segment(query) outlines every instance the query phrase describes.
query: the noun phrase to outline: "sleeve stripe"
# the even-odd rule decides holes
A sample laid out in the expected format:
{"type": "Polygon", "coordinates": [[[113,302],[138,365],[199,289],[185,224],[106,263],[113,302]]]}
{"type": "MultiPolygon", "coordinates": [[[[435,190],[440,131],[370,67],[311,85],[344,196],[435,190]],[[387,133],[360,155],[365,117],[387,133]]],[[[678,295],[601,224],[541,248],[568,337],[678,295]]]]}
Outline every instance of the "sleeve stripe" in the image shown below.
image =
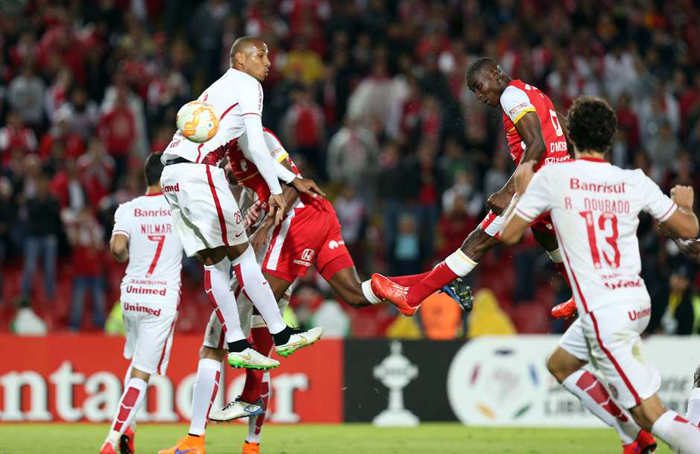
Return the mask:
{"type": "Polygon", "coordinates": [[[261,114],[256,112],[247,112],[249,113],[245,113],[241,114],[241,116],[252,115],[257,115],[261,117],[261,114]]]}
{"type": "Polygon", "coordinates": [[[531,216],[525,213],[520,209],[516,206],[515,209],[516,214],[520,215],[518,216],[529,222],[533,222],[537,217],[538,216],[531,216]]]}
{"type": "Polygon", "coordinates": [[[221,115],[220,120],[221,121],[232,109],[238,105],[238,103],[236,103],[234,104],[224,111],[225,112],[221,115]]]}
{"type": "Polygon", "coordinates": [[[289,157],[289,154],[285,151],[281,153],[279,157],[278,155],[277,161],[280,163],[281,163],[289,157]]]}
{"type": "Polygon", "coordinates": [[[513,119],[512,120],[513,124],[516,124],[526,113],[531,112],[536,112],[536,109],[533,107],[529,107],[522,111],[513,119]]]}
{"type": "Polygon", "coordinates": [[[674,202],[664,214],[659,219],[658,217],[659,222],[664,222],[668,220],[675,212],[678,208],[675,202],[674,202]]]}
{"type": "Polygon", "coordinates": [[[118,235],[122,235],[128,237],[126,238],[130,238],[130,236],[129,232],[122,230],[113,230],[112,235],[113,236],[118,235]]]}

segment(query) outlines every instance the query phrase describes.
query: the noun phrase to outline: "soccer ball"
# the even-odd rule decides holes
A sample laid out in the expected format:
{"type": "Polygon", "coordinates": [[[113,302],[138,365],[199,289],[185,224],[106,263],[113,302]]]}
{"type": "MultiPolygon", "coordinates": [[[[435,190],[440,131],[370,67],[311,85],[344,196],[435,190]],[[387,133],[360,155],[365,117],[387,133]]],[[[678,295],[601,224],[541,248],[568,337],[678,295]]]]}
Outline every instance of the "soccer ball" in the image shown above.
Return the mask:
{"type": "Polygon", "coordinates": [[[218,131],[219,120],[210,104],[199,101],[191,101],[180,108],[177,114],[176,120],[178,129],[183,136],[189,140],[196,143],[202,143],[207,141],[213,137],[218,131]]]}

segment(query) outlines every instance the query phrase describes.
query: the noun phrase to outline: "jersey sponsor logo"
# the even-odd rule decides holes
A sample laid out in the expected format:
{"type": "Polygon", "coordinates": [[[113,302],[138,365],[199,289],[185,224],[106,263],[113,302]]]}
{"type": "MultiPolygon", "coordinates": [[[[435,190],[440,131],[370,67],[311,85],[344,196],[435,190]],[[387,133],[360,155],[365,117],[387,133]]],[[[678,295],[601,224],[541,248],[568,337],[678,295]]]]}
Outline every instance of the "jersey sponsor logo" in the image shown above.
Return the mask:
{"type": "Polygon", "coordinates": [[[162,188],[163,192],[179,192],[179,183],[174,184],[176,185],[164,185],[162,188]]]}
{"type": "Polygon", "coordinates": [[[635,321],[644,317],[650,316],[651,312],[651,308],[647,308],[641,311],[634,310],[628,312],[629,319],[632,321],[635,321]]]}
{"type": "Polygon", "coordinates": [[[571,160],[570,156],[566,155],[568,156],[556,157],[549,157],[545,158],[544,163],[546,165],[548,165],[562,162],[566,162],[571,160]]]}
{"type": "Polygon", "coordinates": [[[602,193],[626,193],[626,183],[624,182],[617,184],[612,185],[610,184],[593,183],[582,181],[577,178],[570,178],[570,189],[575,190],[579,190],[602,193]]]}
{"type": "Polygon", "coordinates": [[[139,278],[130,278],[127,282],[128,284],[143,285],[167,285],[167,282],[163,280],[137,279],[139,278]]]}
{"type": "Polygon", "coordinates": [[[608,282],[604,283],[605,287],[611,290],[614,290],[622,288],[639,287],[643,286],[642,279],[636,279],[634,280],[621,280],[617,282],[612,283],[608,282]]]}
{"type": "Polygon", "coordinates": [[[556,142],[550,143],[550,152],[553,153],[560,152],[564,152],[568,151],[568,149],[566,141],[560,141],[556,142]]]}
{"type": "Polygon", "coordinates": [[[509,115],[511,116],[515,116],[521,111],[526,108],[531,107],[531,104],[527,102],[523,102],[519,104],[518,104],[509,110],[509,115]]]}
{"type": "Polygon", "coordinates": [[[172,224],[141,224],[141,233],[149,235],[156,234],[168,234],[172,233],[172,224]]]}
{"type": "Polygon", "coordinates": [[[158,317],[161,313],[161,308],[155,309],[150,307],[144,306],[137,304],[131,304],[125,301],[123,306],[125,311],[140,312],[149,314],[158,317]]]}
{"type": "Polygon", "coordinates": [[[171,216],[171,211],[168,209],[161,208],[153,210],[146,210],[135,208],[134,211],[134,217],[148,217],[167,216],[171,216]]]}
{"type": "Polygon", "coordinates": [[[166,296],[167,290],[166,288],[158,289],[141,287],[137,286],[127,285],[126,289],[126,293],[140,295],[153,295],[166,296]]]}
{"type": "Polygon", "coordinates": [[[315,252],[313,249],[306,248],[302,253],[300,259],[295,259],[292,263],[308,267],[312,266],[311,262],[314,256],[315,252]]]}
{"type": "Polygon", "coordinates": [[[328,244],[329,249],[333,250],[345,244],[345,243],[342,239],[341,241],[331,240],[328,244]]]}

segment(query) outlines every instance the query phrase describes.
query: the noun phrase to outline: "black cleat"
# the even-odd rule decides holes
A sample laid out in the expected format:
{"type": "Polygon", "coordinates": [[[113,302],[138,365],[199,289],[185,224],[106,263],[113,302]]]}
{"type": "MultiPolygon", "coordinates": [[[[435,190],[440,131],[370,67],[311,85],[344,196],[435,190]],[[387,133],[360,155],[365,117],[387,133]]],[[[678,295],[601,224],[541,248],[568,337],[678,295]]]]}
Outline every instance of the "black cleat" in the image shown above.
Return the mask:
{"type": "Polygon", "coordinates": [[[456,301],[463,311],[470,312],[473,307],[474,298],[470,286],[466,285],[462,278],[460,276],[451,283],[442,287],[441,291],[449,296],[456,301]]]}

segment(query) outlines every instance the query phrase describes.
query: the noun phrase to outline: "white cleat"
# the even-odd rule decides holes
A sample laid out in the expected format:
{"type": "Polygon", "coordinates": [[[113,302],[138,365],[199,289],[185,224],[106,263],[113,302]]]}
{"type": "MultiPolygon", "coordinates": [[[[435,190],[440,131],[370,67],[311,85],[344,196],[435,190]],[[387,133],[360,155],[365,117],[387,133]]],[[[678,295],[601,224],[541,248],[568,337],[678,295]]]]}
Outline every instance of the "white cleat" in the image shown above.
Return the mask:
{"type": "Polygon", "coordinates": [[[220,410],[210,411],[209,420],[216,422],[226,422],[241,418],[254,416],[262,414],[264,410],[262,406],[257,404],[250,404],[241,400],[240,401],[240,396],[235,400],[229,403],[220,410]]]}
{"type": "Polygon", "coordinates": [[[294,334],[291,335],[287,343],[275,347],[278,355],[285,357],[289,356],[296,351],[300,349],[311,345],[321,338],[323,331],[323,327],[316,327],[306,331],[294,330],[294,334]]]}
{"type": "Polygon", "coordinates": [[[268,370],[276,368],[281,364],[276,360],[263,355],[249,347],[240,352],[229,352],[228,357],[228,363],[233,368],[246,368],[262,370],[268,370]]]}

